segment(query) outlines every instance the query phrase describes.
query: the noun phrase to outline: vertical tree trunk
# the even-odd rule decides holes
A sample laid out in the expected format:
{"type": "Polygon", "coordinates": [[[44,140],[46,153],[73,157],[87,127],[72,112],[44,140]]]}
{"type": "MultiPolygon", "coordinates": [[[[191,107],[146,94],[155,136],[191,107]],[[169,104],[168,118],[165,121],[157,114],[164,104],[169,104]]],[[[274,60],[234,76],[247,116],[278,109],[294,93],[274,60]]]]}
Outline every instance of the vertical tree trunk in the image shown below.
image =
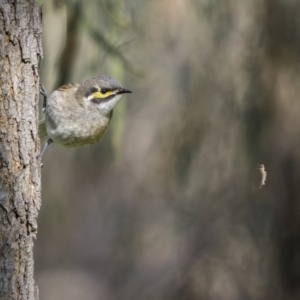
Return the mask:
{"type": "Polygon", "coordinates": [[[37,129],[39,83],[38,66],[42,53],[41,38],[42,28],[40,12],[34,0],[0,0],[0,7],[0,296],[0,300],[13,299],[38,299],[38,290],[34,283],[33,274],[33,244],[37,231],[37,216],[40,205],[40,162],[38,158],[40,147],[37,129]]]}

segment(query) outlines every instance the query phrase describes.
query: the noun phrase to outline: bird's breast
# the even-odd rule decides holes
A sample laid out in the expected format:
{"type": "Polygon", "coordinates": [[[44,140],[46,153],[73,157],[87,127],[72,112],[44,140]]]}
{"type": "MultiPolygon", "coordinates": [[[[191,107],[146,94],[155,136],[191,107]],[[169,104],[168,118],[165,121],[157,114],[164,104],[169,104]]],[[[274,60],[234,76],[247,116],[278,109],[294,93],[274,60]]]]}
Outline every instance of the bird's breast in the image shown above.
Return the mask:
{"type": "Polygon", "coordinates": [[[109,123],[110,118],[102,115],[98,110],[87,110],[79,105],[75,107],[68,107],[62,104],[56,105],[52,102],[50,106],[47,104],[46,113],[46,122],[47,132],[50,138],[55,142],[68,147],[78,147],[95,143],[99,141],[105,132],[109,123]]]}

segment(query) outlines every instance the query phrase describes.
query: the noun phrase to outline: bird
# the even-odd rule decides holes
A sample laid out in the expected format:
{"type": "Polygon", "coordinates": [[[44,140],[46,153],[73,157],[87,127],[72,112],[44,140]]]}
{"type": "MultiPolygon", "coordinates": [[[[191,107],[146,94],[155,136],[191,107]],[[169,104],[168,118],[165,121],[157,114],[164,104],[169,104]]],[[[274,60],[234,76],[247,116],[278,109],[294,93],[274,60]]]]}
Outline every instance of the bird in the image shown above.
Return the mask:
{"type": "Polygon", "coordinates": [[[71,83],[63,85],[54,91],[49,97],[44,86],[40,85],[40,93],[44,96],[43,107],[43,111],[45,114],[45,119],[40,122],[39,127],[39,135],[42,142],[46,141],[40,155],[41,160],[49,145],[53,142],[69,148],[74,147],[79,147],[96,143],[101,139],[107,129],[113,114],[113,109],[120,100],[123,94],[132,93],[129,89],[122,88],[119,82],[111,76],[103,75],[99,75],[88,79],[81,83],[71,83]]]}

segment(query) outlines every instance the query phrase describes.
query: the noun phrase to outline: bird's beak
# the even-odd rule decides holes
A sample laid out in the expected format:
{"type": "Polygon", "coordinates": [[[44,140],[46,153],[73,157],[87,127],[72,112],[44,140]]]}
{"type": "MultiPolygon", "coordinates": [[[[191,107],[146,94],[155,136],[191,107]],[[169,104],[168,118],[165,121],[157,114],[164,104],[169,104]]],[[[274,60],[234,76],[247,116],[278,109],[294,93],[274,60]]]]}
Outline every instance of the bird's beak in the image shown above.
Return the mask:
{"type": "Polygon", "coordinates": [[[117,94],[123,94],[127,93],[131,93],[133,92],[129,90],[124,88],[120,88],[119,90],[118,88],[117,94]]]}

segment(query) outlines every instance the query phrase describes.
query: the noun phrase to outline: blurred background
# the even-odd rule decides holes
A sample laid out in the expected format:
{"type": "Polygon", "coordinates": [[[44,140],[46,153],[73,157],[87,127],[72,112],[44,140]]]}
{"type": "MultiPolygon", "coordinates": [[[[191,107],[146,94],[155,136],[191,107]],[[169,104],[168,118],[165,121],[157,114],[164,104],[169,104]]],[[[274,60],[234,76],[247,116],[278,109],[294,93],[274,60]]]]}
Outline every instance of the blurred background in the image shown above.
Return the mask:
{"type": "Polygon", "coordinates": [[[77,149],[68,149],[52,144],[45,154],[42,175],[42,206],[39,216],[39,232],[35,247],[35,262],[36,278],[40,291],[40,299],[136,300],[254,299],[300,299],[300,121],[299,117],[300,69],[300,2],[296,0],[159,0],[154,1],[124,0],[40,0],[44,15],[44,57],[41,67],[41,80],[49,92],[68,82],[80,82],[97,74],[110,74],[134,93],[123,98],[114,111],[114,116],[105,137],[97,144],[77,149]],[[261,176],[257,164],[264,164],[268,173],[266,185],[260,190],[261,176]]]}

